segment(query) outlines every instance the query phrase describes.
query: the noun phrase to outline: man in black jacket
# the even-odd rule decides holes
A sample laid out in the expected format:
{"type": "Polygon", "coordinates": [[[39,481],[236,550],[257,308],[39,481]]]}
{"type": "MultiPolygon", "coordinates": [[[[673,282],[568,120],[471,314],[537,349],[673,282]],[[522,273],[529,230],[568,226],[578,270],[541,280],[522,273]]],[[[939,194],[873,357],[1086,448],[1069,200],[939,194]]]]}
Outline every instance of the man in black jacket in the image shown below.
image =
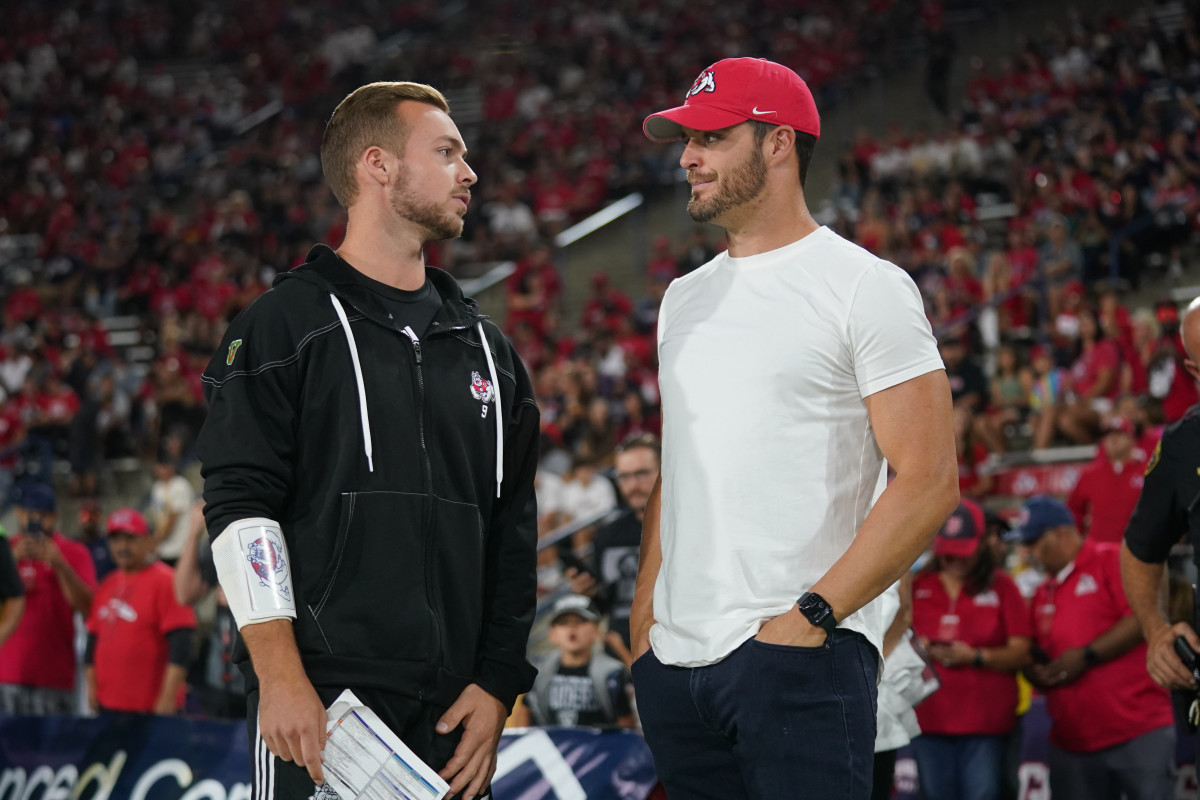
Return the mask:
{"type": "Polygon", "coordinates": [[[307,797],[324,781],[321,754],[327,706],[348,687],[465,799],[486,794],[504,721],[517,696],[531,688],[534,671],[524,655],[535,606],[536,512],[532,494],[539,417],[528,375],[509,342],[445,272],[424,265],[423,244],[459,236],[476,176],[465,161],[466,149],[440,92],[418,83],[376,83],[359,88],[338,106],[327,125],[321,152],[326,181],[349,214],[348,234],[338,251],[320,245],[234,321],[203,377],[211,410],[197,444],[204,472],[205,515],[219,577],[244,640],[255,799],[307,797]]]}

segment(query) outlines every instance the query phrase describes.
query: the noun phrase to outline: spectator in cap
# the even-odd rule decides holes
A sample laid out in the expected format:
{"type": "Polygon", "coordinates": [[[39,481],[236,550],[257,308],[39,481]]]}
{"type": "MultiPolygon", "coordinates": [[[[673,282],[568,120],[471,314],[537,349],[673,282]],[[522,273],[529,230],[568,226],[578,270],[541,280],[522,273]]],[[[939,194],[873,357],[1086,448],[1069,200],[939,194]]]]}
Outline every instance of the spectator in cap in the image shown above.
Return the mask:
{"type": "Polygon", "coordinates": [[[703,69],[679,106],[649,115],[642,129],[654,142],[683,141],[680,163],[690,184],[689,216],[724,228],[729,250],[669,286],[661,307],[658,331],[665,448],[661,478],[648,500],[631,622],[633,667],[643,728],[666,792],[673,800],[794,796],[801,785],[813,797],[839,796],[864,800],[870,796],[876,722],[876,686],[884,633],[879,595],[905,573],[957,502],[951,391],[917,287],[907,273],[817,224],[808,209],[804,186],[821,125],[811,90],[795,71],[766,59],[730,58],[703,69]],[[812,648],[828,665],[819,670],[779,648],[812,648]],[[729,735],[713,735],[712,718],[724,719],[729,735]],[[897,477],[885,483],[885,458],[897,477]]]}
{"type": "Polygon", "coordinates": [[[89,705],[93,710],[165,714],[174,714],[181,708],[184,697],[184,683],[196,621],[192,609],[174,598],[173,569],[155,559],[156,543],[143,516],[132,508],[121,508],[110,514],[105,525],[116,569],[99,585],[87,624],[88,636],[85,663],[89,705]]]}
{"type": "Polygon", "coordinates": [[[1012,579],[995,564],[992,547],[985,540],[986,517],[979,505],[965,499],[941,527],[933,544],[933,560],[913,581],[913,628],[939,667],[940,689],[916,708],[922,735],[912,742],[923,797],[932,800],[996,800],[1006,779],[1003,773],[1008,737],[1017,722],[1018,689],[1015,674],[1028,658],[1031,631],[1025,603],[1012,579]]]}
{"type": "Polygon", "coordinates": [[[1054,800],[1165,800],[1174,796],[1175,729],[1168,691],[1154,683],[1144,666],[1147,647],[1121,584],[1119,543],[1081,536],[1071,511],[1062,501],[1040,494],[1029,499],[1022,509],[1020,527],[1012,532],[1048,576],[1033,598],[1034,662],[1023,671],[1032,684],[1044,694],[1052,725],[1050,732],[1050,785],[1054,800]]]}
{"type": "Polygon", "coordinates": [[[26,483],[20,487],[16,513],[19,531],[12,543],[12,550],[24,587],[26,599],[25,611],[14,632],[0,648],[0,711],[21,714],[71,714],[77,711],[74,613],[89,613],[96,584],[94,567],[87,547],[65,537],[57,530],[56,498],[52,488],[42,483],[26,483]]]}
{"type": "Polygon", "coordinates": [[[557,650],[538,664],[539,673],[532,689],[525,697],[522,709],[527,711],[529,719],[520,722],[568,727],[585,726],[607,726],[630,727],[634,725],[628,673],[621,661],[596,650],[601,637],[599,611],[587,596],[572,594],[555,601],[550,622],[549,639],[557,650]]]}
{"type": "Polygon", "coordinates": [[[1080,530],[1092,541],[1120,543],[1126,527],[1141,494],[1146,464],[1146,455],[1136,448],[1137,432],[1132,422],[1122,416],[1114,416],[1107,422],[1097,456],[1082,472],[1067,501],[1080,530]]]}
{"type": "Polygon", "coordinates": [[[10,637],[16,628],[24,611],[25,605],[25,591],[12,554],[6,530],[0,525],[0,646],[10,637]]]}

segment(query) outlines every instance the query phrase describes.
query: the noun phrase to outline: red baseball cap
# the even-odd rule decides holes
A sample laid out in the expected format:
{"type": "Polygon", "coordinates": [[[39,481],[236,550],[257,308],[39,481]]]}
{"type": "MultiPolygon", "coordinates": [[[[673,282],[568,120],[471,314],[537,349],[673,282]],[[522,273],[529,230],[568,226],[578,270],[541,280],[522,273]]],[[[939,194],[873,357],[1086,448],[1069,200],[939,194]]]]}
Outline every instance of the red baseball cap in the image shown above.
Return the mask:
{"type": "Polygon", "coordinates": [[[1155,314],[1156,318],[1160,324],[1165,324],[1178,322],[1179,318],[1179,314],[1177,306],[1170,300],[1158,302],[1155,307],[1155,314]]]}
{"type": "Polygon", "coordinates": [[[1135,436],[1135,428],[1132,422],[1123,416],[1115,416],[1110,419],[1105,427],[1104,435],[1115,433],[1123,433],[1131,436],[1135,436]]]}
{"type": "Polygon", "coordinates": [[[703,71],[690,88],[683,105],[652,114],[644,122],[643,129],[646,136],[656,142],[670,142],[682,138],[684,127],[705,131],[719,130],[753,119],[779,125],[786,125],[820,138],[820,122],[814,99],[806,83],[791,69],[765,59],[747,58],[731,58],[716,62],[703,71]]]}
{"type": "Polygon", "coordinates": [[[933,551],[936,555],[944,555],[965,558],[972,556],[978,548],[985,526],[984,514],[980,506],[970,500],[963,500],[942,526],[934,540],[933,551]]]}
{"type": "Polygon", "coordinates": [[[149,534],[147,523],[142,514],[132,508],[122,508],[112,512],[107,518],[106,529],[108,535],[119,533],[140,536],[145,536],[149,534]]]}

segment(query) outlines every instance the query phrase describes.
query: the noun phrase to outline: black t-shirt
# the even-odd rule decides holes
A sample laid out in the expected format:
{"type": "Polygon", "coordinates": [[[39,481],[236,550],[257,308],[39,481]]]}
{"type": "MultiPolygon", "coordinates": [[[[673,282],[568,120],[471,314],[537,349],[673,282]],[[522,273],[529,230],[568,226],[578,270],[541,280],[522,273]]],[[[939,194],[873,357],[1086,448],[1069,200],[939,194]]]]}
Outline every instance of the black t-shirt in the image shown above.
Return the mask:
{"type": "Polygon", "coordinates": [[[372,293],[395,323],[399,330],[409,326],[418,338],[422,337],[443,303],[442,299],[438,291],[428,279],[421,288],[413,291],[401,290],[370,278],[355,269],[354,274],[357,281],[372,293]]]}
{"type": "Polygon", "coordinates": [[[978,398],[976,409],[981,408],[987,403],[989,396],[987,380],[981,369],[972,361],[968,358],[963,360],[956,368],[946,367],[952,393],[952,399],[955,403],[966,394],[976,394],[978,398]]]}
{"type": "Polygon", "coordinates": [[[597,600],[610,615],[609,629],[620,634],[626,645],[630,647],[630,615],[639,560],[642,525],[632,511],[627,511],[611,523],[598,530],[593,541],[593,571],[603,591],[597,600]]]}
{"type": "Polygon", "coordinates": [[[0,599],[5,600],[24,596],[24,585],[16,566],[15,560],[12,554],[9,542],[6,537],[0,537],[0,599]]]}
{"type": "Polygon", "coordinates": [[[1143,488],[1136,507],[1126,529],[1126,542],[1132,554],[1146,563],[1160,563],[1166,560],[1173,545],[1185,534],[1189,534],[1196,549],[1195,557],[1200,565],[1200,483],[1200,405],[1192,407],[1180,420],[1167,428],[1147,465],[1143,488]]]}
{"type": "Polygon", "coordinates": [[[560,665],[550,684],[547,701],[550,717],[549,724],[566,727],[612,725],[618,718],[632,713],[628,692],[629,679],[625,670],[617,670],[610,676],[607,688],[613,701],[613,719],[605,718],[603,706],[596,694],[597,688],[589,673],[589,666],[569,667],[560,665]]]}

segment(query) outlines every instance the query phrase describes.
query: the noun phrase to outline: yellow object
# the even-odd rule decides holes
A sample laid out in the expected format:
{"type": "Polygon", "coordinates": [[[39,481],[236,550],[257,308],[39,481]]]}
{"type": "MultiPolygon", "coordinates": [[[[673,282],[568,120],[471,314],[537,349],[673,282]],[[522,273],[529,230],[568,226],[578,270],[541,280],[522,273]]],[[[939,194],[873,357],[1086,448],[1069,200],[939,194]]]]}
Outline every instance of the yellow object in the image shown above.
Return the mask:
{"type": "Polygon", "coordinates": [[[1021,673],[1017,673],[1018,691],[1018,702],[1016,712],[1018,717],[1022,716],[1029,710],[1031,703],[1033,690],[1031,685],[1021,673]]]}

